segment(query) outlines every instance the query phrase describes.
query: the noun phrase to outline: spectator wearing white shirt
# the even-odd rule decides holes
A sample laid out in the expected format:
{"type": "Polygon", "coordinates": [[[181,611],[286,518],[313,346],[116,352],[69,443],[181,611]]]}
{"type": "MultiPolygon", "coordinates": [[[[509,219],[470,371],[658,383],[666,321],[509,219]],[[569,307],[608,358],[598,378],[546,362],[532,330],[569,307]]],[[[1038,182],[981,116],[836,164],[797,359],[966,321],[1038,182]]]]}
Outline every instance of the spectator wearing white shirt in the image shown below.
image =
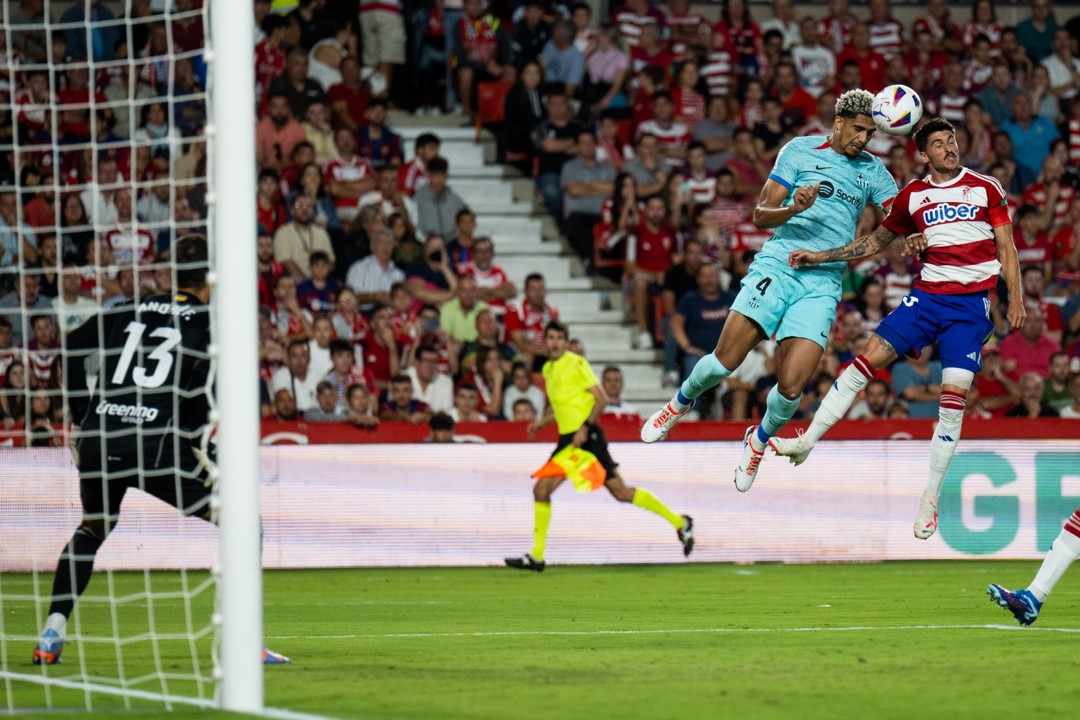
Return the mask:
{"type": "Polygon", "coordinates": [[[59,324],[60,332],[65,335],[78,327],[89,318],[96,314],[99,308],[96,302],[80,294],[81,278],[77,263],[73,261],[66,261],[63,266],[61,274],[61,286],[59,295],[52,300],[53,308],[59,324]]]}
{"type": "Polygon", "coordinates": [[[289,391],[295,400],[295,408],[301,413],[316,407],[317,386],[323,378],[310,371],[310,357],[307,339],[295,339],[289,343],[287,361],[286,365],[275,371],[271,379],[271,395],[276,398],[281,390],[289,391]]]}
{"type": "Polygon", "coordinates": [[[448,413],[455,422],[487,422],[488,418],[478,410],[480,397],[477,386],[465,383],[459,386],[454,397],[454,406],[448,413]]]}
{"type": "Polygon", "coordinates": [[[434,412],[450,412],[454,406],[454,395],[453,382],[450,377],[438,372],[439,360],[439,352],[434,346],[424,345],[417,350],[415,365],[405,371],[412,384],[414,398],[426,404],[434,412]]]}
{"type": "Polygon", "coordinates": [[[1057,97],[1061,99],[1068,99],[1074,97],[1077,93],[1077,88],[1080,84],[1080,60],[1073,56],[1069,31],[1063,27],[1059,27],[1054,33],[1052,41],[1053,54],[1042,60],[1041,64],[1046,67],[1050,77],[1050,91],[1057,97]]]}
{"type": "Polygon", "coordinates": [[[388,302],[390,289],[394,283],[404,282],[406,278],[404,272],[396,266],[392,259],[394,248],[394,239],[392,231],[385,226],[377,226],[373,231],[370,239],[371,255],[355,262],[349,268],[346,275],[346,283],[356,294],[358,303],[365,308],[376,302],[388,302]]]}
{"type": "Polygon", "coordinates": [[[526,400],[532,404],[536,417],[541,417],[546,406],[546,398],[544,392],[532,382],[532,375],[525,363],[519,361],[514,363],[511,374],[511,384],[504,390],[503,399],[503,416],[509,418],[515,417],[514,406],[519,400],[526,400]]]}
{"type": "Polygon", "coordinates": [[[1080,375],[1074,375],[1071,381],[1071,389],[1072,403],[1059,409],[1059,417],[1069,419],[1080,419],[1080,375]]]}
{"type": "Polygon", "coordinates": [[[613,415],[620,418],[640,420],[640,415],[636,407],[629,403],[623,402],[621,397],[624,387],[624,379],[620,368],[613,366],[604,367],[601,379],[601,383],[608,400],[603,412],[604,415],[613,415]]]}
{"type": "Polygon", "coordinates": [[[772,7],[772,16],[760,24],[760,31],[763,37],[766,32],[774,29],[781,33],[783,40],[783,49],[789,52],[800,40],[800,25],[795,15],[792,0],[773,0],[772,7]]]}
{"type": "Polygon", "coordinates": [[[802,42],[791,49],[792,58],[797,70],[800,86],[816,99],[828,88],[832,87],[836,81],[836,58],[834,53],[820,42],[818,31],[818,20],[808,16],[801,21],[800,28],[802,42]]]}
{"type": "Polygon", "coordinates": [[[98,162],[96,178],[79,196],[86,211],[87,218],[90,223],[102,226],[113,225],[117,219],[117,211],[114,199],[117,187],[118,173],[116,160],[111,158],[100,158],[98,162]]]}
{"type": "Polygon", "coordinates": [[[334,336],[333,325],[329,317],[321,315],[314,319],[312,326],[314,337],[308,342],[309,352],[309,371],[312,376],[319,379],[325,378],[328,373],[333,369],[333,363],[331,358],[330,343],[334,336]]]}

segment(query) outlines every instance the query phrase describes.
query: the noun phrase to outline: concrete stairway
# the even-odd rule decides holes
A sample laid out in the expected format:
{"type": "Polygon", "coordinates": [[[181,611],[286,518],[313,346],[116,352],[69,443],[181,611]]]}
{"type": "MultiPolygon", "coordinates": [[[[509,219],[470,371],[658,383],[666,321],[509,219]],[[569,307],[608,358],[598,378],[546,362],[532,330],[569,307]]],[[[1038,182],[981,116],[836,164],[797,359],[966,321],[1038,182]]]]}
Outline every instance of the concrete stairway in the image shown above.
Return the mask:
{"type": "Polygon", "coordinates": [[[516,170],[495,164],[495,140],[486,134],[478,144],[471,128],[447,127],[447,119],[418,118],[394,112],[389,124],[403,135],[407,160],[411,155],[415,139],[421,132],[433,132],[442,140],[441,153],[450,165],[450,185],[477,214],[477,233],[493,237],[497,264],[502,267],[521,290],[527,273],[538,272],[544,274],[549,301],[559,309],[560,317],[570,325],[571,336],[583,340],[587,355],[598,375],[606,364],[621,366],[626,380],[624,398],[646,415],[672,395],[662,384],[659,350],[640,351],[631,349],[636,329],[626,319],[622,294],[612,284],[585,277],[580,260],[569,249],[546,210],[536,202],[532,180],[521,176],[516,170]],[[605,295],[609,310],[601,310],[605,295]]]}

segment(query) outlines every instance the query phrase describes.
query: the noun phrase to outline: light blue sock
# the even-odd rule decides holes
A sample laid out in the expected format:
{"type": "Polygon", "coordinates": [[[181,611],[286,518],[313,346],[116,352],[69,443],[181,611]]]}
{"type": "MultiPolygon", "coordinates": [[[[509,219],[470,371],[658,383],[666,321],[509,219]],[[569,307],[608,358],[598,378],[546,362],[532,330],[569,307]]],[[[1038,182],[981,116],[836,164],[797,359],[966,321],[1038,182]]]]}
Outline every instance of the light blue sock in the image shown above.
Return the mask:
{"type": "Polygon", "coordinates": [[[673,402],[674,409],[678,412],[682,412],[690,405],[693,400],[711,388],[716,386],[733,372],[723,366],[713,353],[708,353],[696,363],[689,377],[684,381],[673,402]]]}
{"type": "Polygon", "coordinates": [[[778,388],[775,384],[768,394],[766,411],[757,431],[757,438],[764,445],[768,440],[782,429],[794,414],[800,403],[801,395],[793,399],[788,399],[779,393],[778,388]]]}

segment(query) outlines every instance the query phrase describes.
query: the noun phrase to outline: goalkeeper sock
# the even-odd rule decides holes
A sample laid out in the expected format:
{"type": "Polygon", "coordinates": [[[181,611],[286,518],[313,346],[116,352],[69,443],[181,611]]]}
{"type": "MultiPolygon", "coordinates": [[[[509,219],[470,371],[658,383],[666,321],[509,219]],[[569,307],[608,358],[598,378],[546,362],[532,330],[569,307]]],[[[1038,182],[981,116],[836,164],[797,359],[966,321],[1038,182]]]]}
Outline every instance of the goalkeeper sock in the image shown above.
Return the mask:
{"type": "Polygon", "coordinates": [[[678,413],[684,412],[689,406],[691,401],[718,384],[731,375],[732,371],[723,366],[717,358],[714,353],[709,353],[699,359],[688,378],[684,381],[672,403],[672,408],[678,413]]]}
{"type": "Polygon", "coordinates": [[[551,519],[551,502],[537,502],[534,502],[534,544],[530,554],[537,561],[543,562],[545,550],[548,529],[551,519]]]}
{"type": "Polygon", "coordinates": [[[650,511],[659,515],[665,519],[677,529],[681,529],[686,521],[684,517],[676,513],[669,508],[660,500],[649,491],[643,488],[636,488],[632,503],[637,506],[650,511]]]}
{"type": "Polygon", "coordinates": [[[96,554],[104,542],[80,526],[75,532],[59,559],[53,585],[52,600],[49,611],[50,616],[57,613],[66,618],[71,614],[76,600],[85,590],[91,578],[96,554]]]}
{"type": "Polygon", "coordinates": [[[808,430],[803,437],[810,446],[814,445],[834,424],[845,416],[860,391],[865,387],[876,371],[863,355],[859,355],[839,376],[821,403],[808,430]]]}
{"type": "Polygon", "coordinates": [[[1062,531],[1056,539],[1041,566],[1035,578],[1028,588],[1039,602],[1044,602],[1057,582],[1067,569],[1080,555],[1080,509],[1067,520],[1062,531]]]}

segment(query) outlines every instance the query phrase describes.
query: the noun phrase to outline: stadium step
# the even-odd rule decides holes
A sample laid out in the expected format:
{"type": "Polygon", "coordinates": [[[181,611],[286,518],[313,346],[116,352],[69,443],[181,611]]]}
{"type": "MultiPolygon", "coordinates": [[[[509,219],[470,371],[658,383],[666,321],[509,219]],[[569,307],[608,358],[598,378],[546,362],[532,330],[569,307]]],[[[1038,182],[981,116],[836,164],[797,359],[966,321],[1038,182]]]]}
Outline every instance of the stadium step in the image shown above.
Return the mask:
{"type": "Polygon", "coordinates": [[[477,235],[491,236],[495,245],[496,262],[518,286],[520,300],[524,287],[524,277],[532,271],[544,274],[549,300],[558,308],[561,318],[570,325],[571,336],[584,341],[587,355],[597,372],[610,363],[621,366],[626,380],[624,399],[646,414],[670,397],[671,390],[661,385],[660,350],[634,350],[631,345],[637,333],[624,312],[624,300],[619,290],[600,290],[592,279],[581,275],[581,261],[568,250],[554,221],[537,202],[533,181],[512,168],[495,164],[495,141],[486,131],[478,143],[473,128],[450,127],[449,119],[434,120],[409,117],[402,125],[389,123],[403,135],[406,158],[411,158],[416,137],[423,132],[432,132],[441,139],[440,152],[450,163],[450,185],[477,215],[477,235]]]}

